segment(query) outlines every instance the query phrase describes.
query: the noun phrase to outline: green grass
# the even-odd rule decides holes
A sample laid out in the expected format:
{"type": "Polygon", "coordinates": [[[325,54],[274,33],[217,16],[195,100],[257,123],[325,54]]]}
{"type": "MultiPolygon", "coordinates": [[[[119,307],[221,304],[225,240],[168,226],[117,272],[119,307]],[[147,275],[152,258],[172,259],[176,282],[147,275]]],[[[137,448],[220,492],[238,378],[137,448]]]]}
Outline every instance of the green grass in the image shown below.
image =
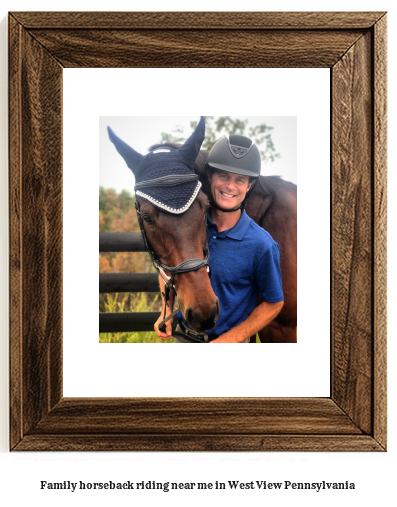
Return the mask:
{"type": "MultiPolygon", "coordinates": [[[[105,305],[105,312],[148,312],[158,310],[159,302],[159,295],[156,295],[152,302],[149,302],[146,293],[140,293],[138,294],[129,294],[127,295],[119,301],[118,295],[106,294],[104,305],[105,305]]],[[[109,333],[99,333],[99,343],[173,343],[173,338],[169,340],[163,340],[159,339],[154,331],[148,331],[144,332],[131,332],[109,333]]]]}
{"type": "MultiPolygon", "coordinates": [[[[106,312],[142,312],[159,311],[160,303],[160,297],[157,293],[154,297],[148,297],[146,293],[131,294],[123,295],[119,301],[120,294],[106,294],[104,304],[106,312]]],[[[111,333],[103,333],[99,334],[99,343],[173,343],[173,338],[169,340],[163,340],[159,339],[154,331],[147,331],[145,332],[133,332],[111,333]]],[[[256,343],[261,343],[258,334],[256,336],[256,343]]]]}

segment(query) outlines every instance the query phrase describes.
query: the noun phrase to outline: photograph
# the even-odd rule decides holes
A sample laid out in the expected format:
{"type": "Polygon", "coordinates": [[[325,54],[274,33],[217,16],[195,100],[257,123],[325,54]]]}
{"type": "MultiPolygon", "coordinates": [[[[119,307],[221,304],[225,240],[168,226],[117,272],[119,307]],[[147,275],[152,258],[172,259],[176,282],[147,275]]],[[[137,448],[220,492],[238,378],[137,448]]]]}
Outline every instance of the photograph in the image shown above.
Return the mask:
{"type": "Polygon", "coordinates": [[[297,118],[293,116],[247,116],[157,117],[99,117],[99,159],[100,295],[99,342],[104,343],[297,343],[297,118]]]}

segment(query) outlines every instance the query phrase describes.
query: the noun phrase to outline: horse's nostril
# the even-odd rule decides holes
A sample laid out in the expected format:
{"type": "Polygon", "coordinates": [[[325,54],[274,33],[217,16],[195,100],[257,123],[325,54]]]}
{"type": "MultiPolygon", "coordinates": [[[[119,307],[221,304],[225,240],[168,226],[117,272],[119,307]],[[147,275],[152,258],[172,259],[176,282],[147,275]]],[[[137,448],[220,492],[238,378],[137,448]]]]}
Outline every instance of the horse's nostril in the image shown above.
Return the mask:
{"type": "Polygon", "coordinates": [[[190,326],[193,319],[193,312],[191,308],[189,308],[186,313],[186,317],[188,324],[189,322],[190,326]]]}
{"type": "Polygon", "coordinates": [[[208,318],[204,318],[197,313],[192,310],[191,308],[187,309],[186,314],[187,323],[194,329],[199,332],[203,332],[203,331],[212,329],[215,325],[217,319],[219,315],[219,303],[217,300],[210,315],[208,318]]]}
{"type": "Polygon", "coordinates": [[[220,314],[220,306],[218,298],[216,300],[216,309],[215,322],[215,324],[220,314]]]}

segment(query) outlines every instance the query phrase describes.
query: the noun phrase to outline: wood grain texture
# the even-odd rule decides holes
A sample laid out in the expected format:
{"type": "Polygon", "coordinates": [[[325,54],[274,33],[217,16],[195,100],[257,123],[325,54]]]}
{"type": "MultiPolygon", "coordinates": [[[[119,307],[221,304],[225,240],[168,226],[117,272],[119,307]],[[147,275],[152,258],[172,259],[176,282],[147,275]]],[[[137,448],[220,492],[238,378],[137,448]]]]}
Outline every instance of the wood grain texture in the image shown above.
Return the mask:
{"type": "Polygon", "coordinates": [[[22,57],[22,27],[10,17],[9,24],[9,54],[9,94],[10,98],[9,111],[9,205],[9,214],[10,218],[9,227],[10,303],[10,316],[9,320],[10,336],[10,443],[11,449],[23,436],[23,417],[22,412],[23,408],[22,391],[23,376],[22,353],[23,342],[22,335],[22,254],[22,223],[21,194],[21,130],[22,126],[21,115],[21,98],[19,92],[22,57]]]}
{"type": "Polygon", "coordinates": [[[91,67],[95,68],[110,67],[182,67],[199,68],[240,67],[251,68],[274,67],[330,67],[361,37],[362,31],[306,31],[227,30],[204,31],[191,30],[65,30],[33,30],[29,32],[65,67],[91,67]]]}
{"type": "Polygon", "coordinates": [[[333,399],[369,434],[372,428],[372,408],[370,403],[372,387],[372,273],[372,187],[372,101],[371,34],[368,33],[360,39],[334,67],[332,87],[334,104],[332,124],[333,140],[332,189],[332,326],[334,369],[335,373],[332,389],[333,399]],[[368,403],[356,403],[364,398],[368,403]]]}
{"type": "MultiPolygon", "coordinates": [[[[20,319],[18,324],[11,323],[11,349],[14,350],[14,334],[18,329],[20,346],[17,350],[19,357],[18,387],[12,383],[11,396],[11,420],[21,417],[23,434],[27,434],[62,396],[62,348],[60,339],[62,335],[62,129],[60,123],[62,111],[62,70],[54,59],[25,31],[10,23],[10,47],[18,46],[20,58],[13,63],[12,78],[14,82],[10,90],[10,139],[13,147],[10,154],[10,175],[11,215],[17,208],[20,212],[12,219],[10,234],[12,241],[11,267],[13,284],[18,284],[18,290],[12,289],[13,306],[12,314],[20,319]]],[[[13,358],[14,366],[18,366],[13,358]]]]}
{"type": "Polygon", "coordinates": [[[62,70],[58,63],[25,31],[22,38],[25,57],[22,67],[21,83],[23,124],[22,175],[22,209],[27,211],[23,213],[22,242],[22,256],[23,274],[22,278],[23,300],[23,355],[26,368],[24,374],[24,431],[29,431],[62,396],[62,349],[59,345],[59,337],[62,333],[62,130],[58,123],[62,113],[62,70]]]}
{"type": "Polygon", "coordinates": [[[10,406],[10,448],[22,451],[46,450],[261,451],[381,451],[386,449],[386,398],[385,361],[386,317],[385,304],[386,276],[385,260],[386,206],[385,200],[386,130],[385,16],[381,13],[298,13],[229,14],[225,18],[204,14],[155,13],[152,18],[146,13],[115,14],[71,13],[14,13],[10,15],[10,296],[11,303],[10,326],[11,373],[10,406]],[[170,57],[177,57],[178,66],[246,66],[252,51],[260,60],[259,66],[329,66],[332,70],[332,389],[331,399],[226,399],[62,399],[62,67],[171,66],[170,57]]]}
{"type": "Polygon", "coordinates": [[[110,435],[93,436],[89,434],[73,435],[68,434],[60,435],[27,435],[14,450],[23,452],[30,451],[67,451],[71,452],[110,451],[119,452],[123,451],[160,452],[176,452],[180,451],[191,452],[310,452],[314,451],[323,452],[360,452],[379,451],[383,450],[371,436],[309,435],[302,435],[273,436],[248,434],[238,435],[206,435],[196,436],[180,434],[161,435],[157,434],[141,435],[120,435],[116,434],[110,435]]]}
{"type": "Polygon", "coordinates": [[[210,399],[140,398],[134,399],[65,399],[46,417],[40,423],[18,450],[37,449],[37,443],[44,450],[103,450],[177,451],[182,449],[186,451],[283,451],[287,450],[302,451],[325,451],[380,450],[379,445],[371,438],[363,434],[345,413],[329,399],[296,398],[292,399],[210,399]]]}
{"type": "Polygon", "coordinates": [[[371,28],[384,14],[384,12],[257,12],[240,12],[234,13],[228,12],[151,12],[13,12],[12,15],[27,29],[36,28],[55,29],[68,29],[77,28],[85,30],[102,28],[125,29],[133,30],[138,29],[198,29],[202,30],[227,29],[261,29],[272,30],[279,29],[283,30],[296,29],[323,29],[330,30],[351,29],[358,30],[371,28]]]}
{"type": "Polygon", "coordinates": [[[294,398],[288,399],[266,398],[165,398],[107,399],[65,399],[54,408],[52,412],[42,419],[35,429],[33,434],[77,434],[88,433],[92,435],[103,435],[116,433],[120,435],[147,434],[190,434],[199,438],[206,434],[230,435],[257,434],[277,435],[281,432],[285,435],[293,434],[298,435],[325,435],[330,434],[359,435],[363,433],[341,409],[328,399],[294,398]],[[240,425],[243,417],[245,425],[240,425]]]}
{"type": "Polygon", "coordinates": [[[387,361],[386,355],[387,347],[386,339],[387,329],[387,226],[387,93],[387,22],[386,17],[382,17],[374,26],[374,127],[374,219],[373,224],[374,246],[373,254],[374,258],[373,269],[374,332],[374,388],[377,395],[374,401],[374,437],[382,446],[386,447],[387,435],[386,413],[387,409],[386,383],[387,361]]]}

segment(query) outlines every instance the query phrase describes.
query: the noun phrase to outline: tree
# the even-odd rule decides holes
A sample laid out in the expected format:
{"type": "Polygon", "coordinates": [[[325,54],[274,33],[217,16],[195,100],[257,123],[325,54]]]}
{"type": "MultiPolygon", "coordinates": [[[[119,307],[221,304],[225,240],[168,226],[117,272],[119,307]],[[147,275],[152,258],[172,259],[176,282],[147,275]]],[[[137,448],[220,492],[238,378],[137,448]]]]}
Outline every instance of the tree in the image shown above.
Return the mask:
{"type": "MultiPolygon", "coordinates": [[[[276,150],[271,135],[273,128],[265,123],[262,123],[253,127],[248,127],[248,119],[233,119],[229,116],[222,116],[218,117],[210,116],[205,116],[206,132],[205,138],[202,145],[202,149],[209,151],[218,139],[225,135],[234,135],[232,134],[244,135],[253,139],[260,151],[262,161],[265,163],[272,162],[281,156],[276,150]]],[[[182,127],[178,125],[169,133],[161,133],[161,143],[183,143],[190,133],[185,135],[182,127]]],[[[197,121],[190,122],[190,126],[193,132],[197,125],[197,121]]]]}

